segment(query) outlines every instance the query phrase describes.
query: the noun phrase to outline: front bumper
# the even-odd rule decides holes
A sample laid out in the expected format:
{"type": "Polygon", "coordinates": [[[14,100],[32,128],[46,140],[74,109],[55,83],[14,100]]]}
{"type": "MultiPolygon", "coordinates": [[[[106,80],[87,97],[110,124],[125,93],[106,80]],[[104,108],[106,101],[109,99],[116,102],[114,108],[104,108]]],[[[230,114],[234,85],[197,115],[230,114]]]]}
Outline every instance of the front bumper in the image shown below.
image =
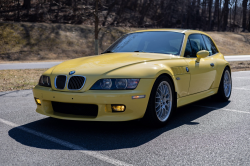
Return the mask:
{"type": "Polygon", "coordinates": [[[60,119],[74,120],[87,121],[126,121],[130,120],[139,119],[143,117],[146,110],[150,94],[154,81],[154,79],[141,79],[138,87],[134,90],[90,90],[83,92],[71,92],[73,91],[68,92],[56,91],[50,88],[37,85],[33,90],[33,94],[35,98],[39,98],[41,101],[41,105],[37,105],[36,113],[37,112],[41,114],[60,119]],[[90,104],[94,104],[98,105],[98,115],[94,118],[81,115],[65,114],[57,112],[54,112],[53,108],[51,103],[52,101],[66,103],[90,104]],[[112,112],[111,108],[111,104],[123,104],[126,106],[126,110],[123,112],[112,112]],[[146,95],[146,97],[141,99],[132,99],[132,97],[137,95],[146,95]]]}

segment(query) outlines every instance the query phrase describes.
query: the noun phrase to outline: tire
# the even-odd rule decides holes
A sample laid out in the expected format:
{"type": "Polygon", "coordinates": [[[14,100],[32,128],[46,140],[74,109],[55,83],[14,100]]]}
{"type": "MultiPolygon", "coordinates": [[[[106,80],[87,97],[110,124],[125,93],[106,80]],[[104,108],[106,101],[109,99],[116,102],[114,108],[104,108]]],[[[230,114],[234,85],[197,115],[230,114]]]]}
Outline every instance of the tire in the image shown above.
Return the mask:
{"type": "Polygon", "coordinates": [[[172,81],[167,77],[165,76],[160,76],[155,82],[151,92],[148,104],[143,120],[146,125],[153,127],[161,127],[165,125],[168,121],[172,114],[172,113],[176,108],[176,100],[174,88],[172,81]],[[164,88],[165,90],[162,89],[164,88]]]}
{"type": "Polygon", "coordinates": [[[230,71],[228,67],[227,66],[224,70],[223,74],[221,78],[220,84],[216,99],[219,101],[223,101],[224,102],[228,101],[231,95],[232,89],[232,84],[231,75],[230,71]]]}

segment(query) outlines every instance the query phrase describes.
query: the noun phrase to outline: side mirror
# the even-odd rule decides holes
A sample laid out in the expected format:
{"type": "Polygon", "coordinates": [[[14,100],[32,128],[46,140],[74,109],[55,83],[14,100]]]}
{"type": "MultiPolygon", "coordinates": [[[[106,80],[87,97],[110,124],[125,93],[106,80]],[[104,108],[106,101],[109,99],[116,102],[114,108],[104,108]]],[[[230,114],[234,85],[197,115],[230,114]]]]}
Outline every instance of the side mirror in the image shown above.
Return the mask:
{"type": "Polygon", "coordinates": [[[197,52],[196,56],[197,56],[196,62],[199,63],[201,58],[205,58],[205,57],[209,56],[209,52],[206,50],[202,50],[198,52],[197,52]]]}

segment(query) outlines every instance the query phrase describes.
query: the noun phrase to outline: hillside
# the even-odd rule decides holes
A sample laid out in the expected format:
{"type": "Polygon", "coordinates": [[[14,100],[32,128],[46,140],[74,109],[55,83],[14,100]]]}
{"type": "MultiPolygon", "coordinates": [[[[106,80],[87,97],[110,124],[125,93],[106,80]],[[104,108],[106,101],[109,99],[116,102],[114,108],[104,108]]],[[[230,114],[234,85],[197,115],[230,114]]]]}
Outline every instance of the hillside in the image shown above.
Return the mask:
{"type": "MultiPolygon", "coordinates": [[[[36,60],[57,60],[70,59],[85,56],[94,55],[94,36],[93,27],[80,25],[57,24],[35,23],[20,23],[0,22],[0,61],[20,61],[27,60],[31,61],[36,60]]],[[[214,39],[220,50],[225,55],[239,55],[250,54],[250,34],[246,33],[218,32],[207,32],[214,39]]],[[[113,28],[105,28],[101,29],[99,37],[100,39],[100,51],[103,51],[118,38],[125,33],[137,30],[136,28],[126,28],[117,27],[113,28]]]]}

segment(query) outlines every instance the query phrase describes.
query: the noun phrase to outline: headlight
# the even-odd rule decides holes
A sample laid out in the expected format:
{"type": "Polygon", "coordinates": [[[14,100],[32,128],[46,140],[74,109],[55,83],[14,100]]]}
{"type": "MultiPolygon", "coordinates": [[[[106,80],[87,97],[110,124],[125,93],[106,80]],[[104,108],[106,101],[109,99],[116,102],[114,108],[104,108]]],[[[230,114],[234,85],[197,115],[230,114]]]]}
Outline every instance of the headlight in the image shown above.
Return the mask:
{"type": "Polygon", "coordinates": [[[50,78],[51,77],[42,75],[39,80],[39,81],[38,85],[42,86],[51,87],[51,83],[50,78]]]}
{"type": "Polygon", "coordinates": [[[140,80],[141,79],[101,79],[99,80],[92,86],[90,90],[132,90],[136,88],[140,80]]]}

